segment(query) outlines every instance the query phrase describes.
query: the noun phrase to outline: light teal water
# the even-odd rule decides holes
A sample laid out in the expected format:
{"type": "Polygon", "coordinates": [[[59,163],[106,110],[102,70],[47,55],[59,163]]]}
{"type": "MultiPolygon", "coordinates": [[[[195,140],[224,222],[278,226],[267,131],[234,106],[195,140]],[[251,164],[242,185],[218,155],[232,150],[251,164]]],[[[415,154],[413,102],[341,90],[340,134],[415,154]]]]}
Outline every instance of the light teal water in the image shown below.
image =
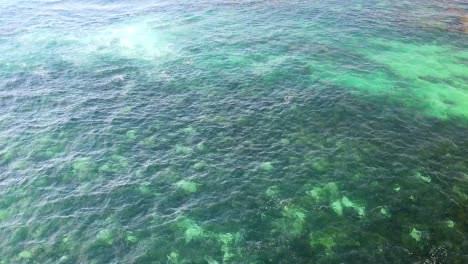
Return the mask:
{"type": "Polygon", "coordinates": [[[392,1],[388,0],[310,1],[120,1],[100,0],[78,1],[0,1],[0,203],[0,263],[442,263],[467,263],[468,246],[468,141],[468,64],[467,5],[462,1],[392,1]]]}

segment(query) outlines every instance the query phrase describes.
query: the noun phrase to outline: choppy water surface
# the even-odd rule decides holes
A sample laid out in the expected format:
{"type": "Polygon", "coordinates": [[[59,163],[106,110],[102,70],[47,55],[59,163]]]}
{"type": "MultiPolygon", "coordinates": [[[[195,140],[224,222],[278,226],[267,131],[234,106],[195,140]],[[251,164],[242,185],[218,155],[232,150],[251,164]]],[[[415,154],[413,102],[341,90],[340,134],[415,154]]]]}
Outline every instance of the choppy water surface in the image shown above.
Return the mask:
{"type": "Polygon", "coordinates": [[[417,0],[231,1],[227,0],[165,1],[58,0],[14,1],[0,0],[0,263],[342,263],[468,263],[468,224],[468,7],[464,1],[417,0]]]}

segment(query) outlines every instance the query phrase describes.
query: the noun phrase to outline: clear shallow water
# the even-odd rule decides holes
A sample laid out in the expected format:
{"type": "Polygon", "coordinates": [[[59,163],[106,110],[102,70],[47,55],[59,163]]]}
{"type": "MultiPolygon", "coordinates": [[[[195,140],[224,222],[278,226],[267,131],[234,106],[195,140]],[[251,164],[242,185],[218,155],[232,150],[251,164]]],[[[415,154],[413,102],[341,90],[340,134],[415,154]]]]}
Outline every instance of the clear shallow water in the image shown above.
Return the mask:
{"type": "Polygon", "coordinates": [[[0,1],[0,238],[0,263],[463,263],[467,263],[468,173],[467,165],[468,101],[467,36],[463,28],[467,6],[461,1],[347,1],[319,1],[149,1],[0,1]]]}

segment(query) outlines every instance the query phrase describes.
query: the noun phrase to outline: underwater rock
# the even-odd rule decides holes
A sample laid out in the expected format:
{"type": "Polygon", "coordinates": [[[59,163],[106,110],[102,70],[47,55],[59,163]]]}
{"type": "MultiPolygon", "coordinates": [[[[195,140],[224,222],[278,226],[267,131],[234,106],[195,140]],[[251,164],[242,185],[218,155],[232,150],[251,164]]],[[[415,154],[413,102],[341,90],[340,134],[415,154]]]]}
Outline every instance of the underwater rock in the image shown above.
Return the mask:
{"type": "Polygon", "coordinates": [[[5,209],[0,209],[0,223],[7,220],[11,217],[11,213],[5,209]]]}
{"type": "Polygon", "coordinates": [[[342,200],[337,200],[332,203],[331,204],[332,209],[334,210],[337,215],[342,216],[343,214],[343,207],[341,201],[342,200]]]}
{"type": "Polygon", "coordinates": [[[49,178],[45,176],[41,177],[39,177],[35,179],[32,183],[33,186],[38,187],[45,187],[49,185],[50,183],[50,178],[49,178]]]}
{"type": "Polygon", "coordinates": [[[234,239],[232,234],[231,233],[227,233],[225,234],[220,234],[218,237],[219,241],[222,243],[221,250],[223,253],[223,262],[226,262],[230,260],[235,255],[231,252],[230,248],[233,240],[234,239]]]}
{"type": "Polygon", "coordinates": [[[125,81],[126,77],[125,79],[125,75],[121,74],[117,74],[119,75],[116,75],[111,78],[111,82],[114,82],[119,83],[125,81]]]}
{"type": "Polygon", "coordinates": [[[188,194],[194,193],[197,192],[198,188],[198,184],[195,183],[187,180],[181,180],[176,183],[175,184],[178,189],[188,194]]]}
{"type": "Polygon", "coordinates": [[[362,49],[361,54],[375,63],[386,66],[393,74],[383,71],[375,71],[364,73],[351,70],[337,76],[329,74],[334,71],[333,65],[317,65],[320,75],[329,75],[329,77],[321,77],[337,84],[352,88],[357,94],[378,95],[387,94],[391,95],[391,101],[397,102],[405,107],[412,108],[425,114],[442,120],[446,120],[451,117],[468,117],[468,110],[465,106],[468,95],[463,88],[464,81],[462,76],[465,76],[466,68],[460,61],[464,60],[464,53],[456,51],[444,45],[426,44],[417,44],[413,42],[405,42],[374,39],[368,41],[370,49],[362,49]],[[404,79],[411,89],[396,89],[404,79]],[[451,79],[450,83],[442,82],[443,79],[451,79]],[[430,78],[440,80],[436,82],[426,80],[430,78]]]}
{"type": "Polygon", "coordinates": [[[184,134],[188,135],[192,135],[196,133],[196,130],[192,127],[187,127],[185,128],[180,130],[180,132],[182,132],[184,134]]]}
{"type": "Polygon", "coordinates": [[[183,219],[177,223],[177,227],[183,231],[185,238],[186,243],[188,243],[194,240],[200,239],[204,237],[204,232],[203,228],[199,226],[196,222],[191,219],[187,218],[183,219]]]}
{"type": "Polygon", "coordinates": [[[446,223],[449,228],[453,228],[455,226],[455,222],[451,220],[447,220],[446,223]]]}
{"type": "Polygon", "coordinates": [[[177,264],[181,263],[179,261],[179,253],[175,251],[171,252],[167,257],[167,263],[170,264],[177,264]]]}
{"type": "Polygon", "coordinates": [[[416,228],[412,228],[410,234],[411,237],[415,240],[419,242],[421,240],[422,236],[422,232],[417,230],[416,228]]]}
{"type": "Polygon", "coordinates": [[[135,140],[137,138],[136,131],[137,130],[131,130],[127,131],[126,135],[129,140],[135,140]]]}
{"type": "Polygon", "coordinates": [[[315,251],[322,252],[326,255],[333,255],[335,248],[339,246],[349,248],[360,248],[361,244],[353,234],[352,236],[352,231],[344,227],[330,227],[328,228],[321,228],[318,230],[310,232],[308,238],[310,247],[315,251]]]}
{"type": "Polygon", "coordinates": [[[198,143],[196,146],[197,150],[202,151],[206,150],[206,143],[202,142],[198,143]]]}
{"type": "Polygon", "coordinates": [[[190,147],[184,146],[177,144],[175,147],[175,152],[176,154],[180,154],[187,155],[192,153],[193,151],[194,150],[190,147]]]}
{"type": "Polygon", "coordinates": [[[320,203],[326,202],[328,201],[332,201],[338,198],[339,196],[339,192],[337,184],[334,182],[330,182],[320,187],[316,187],[311,190],[306,192],[310,197],[312,197],[315,202],[320,203]]]}
{"type": "Polygon", "coordinates": [[[141,184],[138,186],[138,190],[142,195],[146,196],[150,196],[154,193],[153,192],[150,185],[148,184],[141,184]]]}
{"type": "Polygon", "coordinates": [[[71,244],[72,240],[71,236],[70,235],[66,235],[62,240],[62,242],[68,246],[71,244]]]}
{"type": "Polygon", "coordinates": [[[306,211],[302,208],[291,205],[283,207],[282,213],[282,217],[273,222],[273,228],[274,226],[273,232],[278,232],[286,236],[295,237],[299,236],[302,232],[304,227],[306,216],[306,211]]]}
{"type": "Polygon", "coordinates": [[[213,116],[215,117],[207,118],[206,117],[206,122],[216,123],[218,124],[222,124],[228,122],[228,119],[226,117],[220,116],[213,116]]]}
{"type": "Polygon", "coordinates": [[[344,196],[342,198],[331,203],[331,207],[340,217],[343,213],[343,208],[351,208],[361,217],[365,215],[365,207],[361,205],[355,203],[351,201],[348,197],[344,196]]]}
{"type": "Polygon", "coordinates": [[[19,162],[15,162],[13,165],[13,169],[18,170],[23,170],[27,168],[27,163],[24,161],[17,161],[19,162]]]}
{"type": "Polygon", "coordinates": [[[364,216],[365,214],[365,207],[361,205],[353,203],[354,202],[350,201],[348,197],[344,196],[342,199],[342,203],[344,207],[348,208],[352,208],[353,209],[357,212],[359,216],[364,216]]]}
{"type": "Polygon", "coordinates": [[[97,233],[96,238],[98,241],[102,242],[107,245],[112,245],[114,241],[114,235],[112,231],[113,230],[107,229],[103,229],[97,233]]]}
{"type": "Polygon", "coordinates": [[[420,172],[417,172],[415,175],[416,178],[420,179],[425,182],[430,183],[431,181],[431,177],[427,176],[423,176],[420,172]]]}
{"type": "Polygon", "coordinates": [[[262,162],[264,163],[260,163],[258,166],[258,168],[264,171],[272,171],[274,168],[271,162],[262,162]]]}
{"type": "Polygon", "coordinates": [[[59,146],[53,146],[55,147],[51,147],[45,150],[44,154],[44,158],[49,159],[53,158],[60,154],[62,151],[63,153],[63,148],[62,148],[59,146]]]}
{"type": "Polygon", "coordinates": [[[468,13],[465,9],[459,8],[453,8],[449,9],[449,11],[454,18],[448,23],[447,24],[447,30],[450,31],[457,31],[462,32],[466,34],[468,34],[468,13]]]}
{"type": "Polygon", "coordinates": [[[219,262],[214,259],[213,258],[209,256],[205,256],[205,259],[208,264],[219,264],[219,262]]]}
{"type": "Polygon", "coordinates": [[[187,243],[194,239],[195,239],[199,238],[203,236],[203,229],[199,228],[201,227],[195,226],[197,227],[192,227],[187,229],[185,233],[186,237],[186,241],[187,243]]]}
{"type": "Polygon", "coordinates": [[[467,201],[468,201],[468,195],[464,189],[459,186],[455,185],[452,188],[453,192],[461,199],[467,201]]]}
{"type": "Polygon", "coordinates": [[[3,162],[8,163],[13,160],[16,156],[17,155],[14,151],[8,150],[3,150],[4,152],[0,154],[0,160],[3,162]]]}
{"type": "Polygon", "coordinates": [[[33,254],[29,251],[27,250],[25,250],[23,251],[18,254],[18,258],[21,260],[28,260],[28,261],[33,258],[33,254]]]}
{"type": "Polygon", "coordinates": [[[72,173],[77,176],[81,180],[87,180],[96,178],[98,175],[96,171],[95,165],[93,164],[89,158],[79,158],[74,161],[72,165],[72,173]]]}
{"type": "Polygon", "coordinates": [[[156,136],[152,135],[153,136],[150,136],[146,138],[142,141],[143,145],[144,145],[148,147],[150,147],[156,145],[156,136]]]}
{"type": "Polygon", "coordinates": [[[193,169],[198,171],[202,171],[203,170],[207,167],[207,163],[203,161],[199,161],[201,162],[198,162],[193,165],[193,169]]]}
{"type": "Polygon", "coordinates": [[[47,134],[39,138],[33,142],[34,146],[32,146],[33,154],[36,158],[43,159],[50,159],[55,157],[61,153],[65,150],[65,143],[62,141],[60,141],[56,138],[60,136],[58,135],[47,134]]]}
{"type": "Polygon", "coordinates": [[[318,171],[319,172],[323,172],[327,170],[329,168],[330,164],[327,159],[323,158],[317,161],[313,162],[312,167],[314,169],[318,171]]]}
{"type": "Polygon", "coordinates": [[[230,233],[218,234],[218,241],[220,241],[222,245],[221,246],[221,250],[223,253],[223,262],[225,263],[229,263],[229,262],[232,258],[236,256],[235,251],[233,247],[239,243],[241,239],[241,236],[239,232],[234,234],[230,233]]]}
{"type": "Polygon", "coordinates": [[[268,187],[266,191],[265,192],[266,195],[270,198],[276,198],[278,196],[279,192],[279,187],[275,185],[273,186],[268,187]]]}
{"type": "Polygon", "coordinates": [[[70,257],[65,255],[63,256],[59,259],[59,263],[65,263],[69,261],[70,259],[70,257]]]}
{"type": "Polygon", "coordinates": [[[387,208],[388,207],[382,207],[380,210],[380,212],[383,216],[388,217],[390,216],[390,214],[387,208]]]}
{"type": "Polygon", "coordinates": [[[332,235],[325,233],[319,232],[313,233],[315,232],[311,232],[309,235],[309,244],[312,248],[316,248],[321,247],[325,250],[325,255],[329,255],[333,254],[333,249],[336,245],[335,239],[332,235]]]}
{"type": "Polygon", "coordinates": [[[173,184],[180,180],[181,178],[181,176],[171,168],[169,167],[168,167],[158,173],[159,177],[157,179],[158,182],[160,182],[168,184],[173,184]]]}
{"type": "Polygon", "coordinates": [[[118,155],[112,155],[109,159],[110,160],[100,167],[99,168],[99,172],[104,173],[119,173],[128,168],[128,161],[125,157],[118,155]]]}
{"type": "Polygon", "coordinates": [[[394,189],[395,192],[399,192],[401,189],[402,188],[398,185],[396,185],[396,187],[394,189]]]}
{"type": "Polygon", "coordinates": [[[126,241],[127,241],[131,243],[136,243],[138,241],[138,237],[134,235],[130,234],[128,236],[127,234],[126,241]]]}

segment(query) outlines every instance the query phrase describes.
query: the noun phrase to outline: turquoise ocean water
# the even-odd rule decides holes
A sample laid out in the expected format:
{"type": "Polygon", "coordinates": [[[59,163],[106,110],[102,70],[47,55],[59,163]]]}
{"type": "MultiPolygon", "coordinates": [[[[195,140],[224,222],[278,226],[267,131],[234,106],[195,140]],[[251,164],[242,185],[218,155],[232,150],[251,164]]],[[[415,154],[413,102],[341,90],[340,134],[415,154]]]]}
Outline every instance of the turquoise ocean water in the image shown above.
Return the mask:
{"type": "Polygon", "coordinates": [[[465,1],[417,0],[286,0],[192,0],[127,1],[105,0],[0,0],[0,263],[86,263],[95,264],[118,263],[182,264],[199,263],[287,263],[468,263],[468,6],[465,1]]]}

